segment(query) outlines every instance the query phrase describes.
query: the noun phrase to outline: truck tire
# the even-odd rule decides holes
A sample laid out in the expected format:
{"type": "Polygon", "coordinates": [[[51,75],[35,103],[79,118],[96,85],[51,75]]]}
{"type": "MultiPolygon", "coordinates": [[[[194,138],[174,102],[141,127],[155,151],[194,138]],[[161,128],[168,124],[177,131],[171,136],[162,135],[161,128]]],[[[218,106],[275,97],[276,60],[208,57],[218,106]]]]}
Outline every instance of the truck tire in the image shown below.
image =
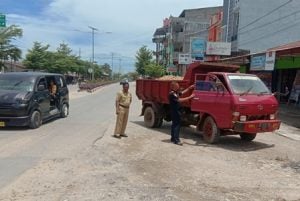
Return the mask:
{"type": "Polygon", "coordinates": [[[153,128],[155,127],[157,123],[156,119],[157,119],[154,111],[152,107],[149,106],[145,109],[144,114],[144,120],[145,126],[149,128],[153,128]]]}
{"type": "Polygon", "coordinates": [[[182,127],[189,127],[190,125],[190,123],[186,121],[182,121],[181,124],[182,127]]]}
{"type": "Polygon", "coordinates": [[[257,134],[255,133],[256,134],[246,133],[241,133],[240,136],[241,140],[246,141],[248,141],[249,142],[254,140],[257,134]]]}
{"type": "Polygon", "coordinates": [[[29,126],[31,129],[35,129],[40,127],[42,123],[41,113],[38,111],[36,110],[32,112],[30,118],[29,126]]]}
{"type": "Polygon", "coordinates": [[[213,118],[209,116],[205,119],[203,126],[203,137],[204,141],[210,144],[214,144],[214,143],[218,142],[218,141],[220,137],[220,130],[217,126],[213,118]]]}

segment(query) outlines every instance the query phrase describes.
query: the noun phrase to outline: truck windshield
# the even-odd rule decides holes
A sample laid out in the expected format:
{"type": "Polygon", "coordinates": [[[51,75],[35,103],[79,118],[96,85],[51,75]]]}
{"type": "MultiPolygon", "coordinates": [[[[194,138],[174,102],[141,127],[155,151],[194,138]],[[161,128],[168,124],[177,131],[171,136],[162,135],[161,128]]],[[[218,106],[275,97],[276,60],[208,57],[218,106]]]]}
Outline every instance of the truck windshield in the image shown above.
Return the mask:
{"type": "Polygon", "coordinates": [[[232,89],[235,94],[243,95],[250,94],[255,94],[260,95],[267,94],[271,94],[270,90],[266,87],[266,86],[258,77],[249,75],[228,75],[229,81],[232,89]]]}
{"type": "Polygon", "coordinates": [[[9,76],[0,76],[0,90],[12,90],[17,91],[28,92],[33,91],[34,86],[34,82],[30,79],[25,77],[20,78],[9,76]]]}

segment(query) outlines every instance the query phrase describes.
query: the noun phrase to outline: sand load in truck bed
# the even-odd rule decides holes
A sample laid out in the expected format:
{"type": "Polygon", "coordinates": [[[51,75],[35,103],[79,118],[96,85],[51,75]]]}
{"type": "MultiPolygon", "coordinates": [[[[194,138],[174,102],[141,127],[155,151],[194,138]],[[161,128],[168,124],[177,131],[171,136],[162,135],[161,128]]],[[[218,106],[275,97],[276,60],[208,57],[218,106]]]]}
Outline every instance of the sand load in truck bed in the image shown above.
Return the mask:
{"type": "Polygon", "coordinates": [[[183,77],[179,76],[177,76],[168,75],[155,79],[158,80],[176,80],[174,81],[179,80],[183,80],[183,77]]]}

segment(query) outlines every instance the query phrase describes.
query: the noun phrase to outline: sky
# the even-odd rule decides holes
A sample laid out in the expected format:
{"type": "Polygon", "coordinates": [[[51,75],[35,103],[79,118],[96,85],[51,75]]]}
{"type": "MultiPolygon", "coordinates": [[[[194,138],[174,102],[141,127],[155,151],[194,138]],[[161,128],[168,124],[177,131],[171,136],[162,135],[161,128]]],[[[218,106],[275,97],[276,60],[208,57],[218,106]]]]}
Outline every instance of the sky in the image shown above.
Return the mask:
{"type": "Polygon", "coordinates": [[[178,16],[185,9],[189,9],[216,6],[221,6],[224,0],[105,0],[4,0],[0,0],[0,13],[5,14],[7,19],[7,25],[17,24],[23,29],[23,37],[15,41],[25,56],[28,49],[31,49],[34,41],[41,42],[43,45],[50,44],[50,50],[55,50],[60,43],[66,43],[73,50],[73,54],[80,56],[84,60],[91,60],[92,56],[92,33],[89,26],[97,28],[94,37],[94,51],[95,61],[99,64],[107,63],[113,65],[114,71],[124,73],[134,71],[134,65],[136,52],[141,46],[145,45],[149,48],[154,50],[156,46],[152,43],[152,39],[155,29],[162,26],[163,19],[170,16],[178,16]]]}

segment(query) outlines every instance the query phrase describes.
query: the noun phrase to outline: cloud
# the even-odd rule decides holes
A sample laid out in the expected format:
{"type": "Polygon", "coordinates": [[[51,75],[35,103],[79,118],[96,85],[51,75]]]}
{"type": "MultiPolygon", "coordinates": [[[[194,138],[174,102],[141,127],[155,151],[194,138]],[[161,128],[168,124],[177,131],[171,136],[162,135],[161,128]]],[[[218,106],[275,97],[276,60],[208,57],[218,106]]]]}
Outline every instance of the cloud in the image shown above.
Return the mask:
{"type": "Polygon", "coordinates": [[[174,16],[178,16],[184,9],[205,7],[212,6],[218,6],[222,4],[223,0],[162,0],[158,1],[148,0],[112,0],[108,1],[100,0],[91,0],[87,1],[79,0],[53,0],[43,7],[42,14],[34,17],[15,14],[7,15],[11,22],[19,24],[24,29],[24,36],[19,43],[23,50],[31,48],[34,41],[39,41],[45,44],[50,44],[53,50],[62,42],[68,43],[77,55],[81,48],[81,55],[87,59],[91,57],[92,49],[92,38],[91,31],[87,26],[92,26],[100,29],[95,34],[95,53],[108,55],[113,52],[132,58],[136,52],[142,45],[146,45],[153,49],[155,47],[152,41],[152,36],[156,28],[162,26],[162,21],[165,17],[174,16]],[[104,34],[109,31],[113,34],[104,34]]]}

